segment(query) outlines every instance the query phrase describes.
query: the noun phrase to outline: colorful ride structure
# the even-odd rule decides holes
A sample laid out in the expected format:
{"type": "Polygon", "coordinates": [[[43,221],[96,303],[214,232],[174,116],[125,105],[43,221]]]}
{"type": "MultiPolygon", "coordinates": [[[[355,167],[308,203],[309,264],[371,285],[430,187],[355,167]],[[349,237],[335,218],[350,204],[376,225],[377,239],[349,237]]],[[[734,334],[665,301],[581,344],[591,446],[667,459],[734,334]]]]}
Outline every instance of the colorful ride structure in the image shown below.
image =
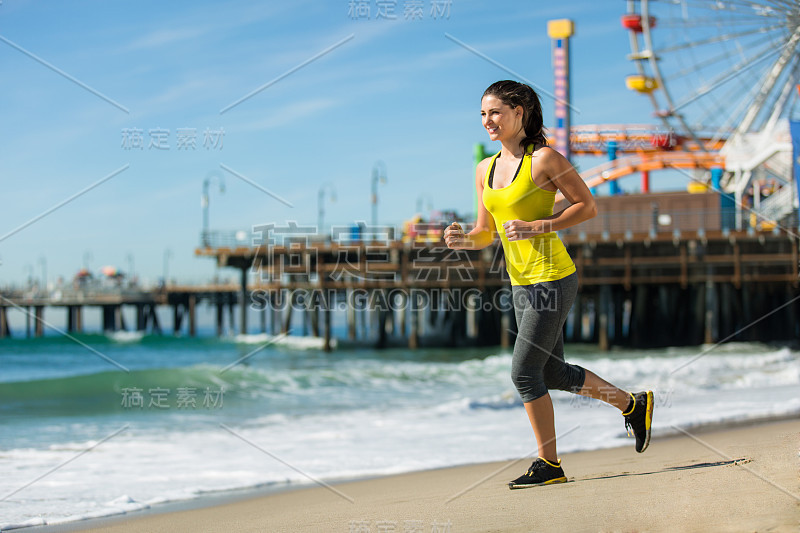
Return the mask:
{"type": "MultiPolygon", "coordinates": [[[[641,193],[650,193],[650,171],[681,168],[687,177],[689,192],[717,191],[735,211],[734,229],[784,227],[797,228],[798,194],[797,176],[799,161],[794,160],[790,119],[800,111],[800,3],[779,1],[653,0],[629,0],[620,25],[629,32],[631,53],[627,56],[637,71],[626,79],[627,87],[649,98],[660,125],[595,125],[570,127],[570,153],[576,155],[608,155],[608,162],[580,173],[591,189],[609,182],[611,195],[621,192],[615,181],[638,172],[642,173],[641,193]]],[[[556,88],[570,85],[558,78],[570,75],[567,69],[556,66],[556,88]]]]}
{"type": "MultiPolygon", "coordinates": [[[[575,24],[567,18],[548,22],[548,33],[553,41],[555,116],[549,144],[568,158],[575,156],[607,156],[608,161],[580,173],[595,194],[601,185],[608,183],[611,197],[622,193],[617,180],[640,172],[641,178],[640,194],[651,194],[650,172],[668,170],[685,175],[689,193],[714,193],[719,196],[720,229],[738,230],[783,228],[794,233],[798,226],[798,183],[800,176],[800,5],[797,1],[759,0],[627,0],[627,12],[621,16],[621,27],[629,33],[631,53],[627,56],[637,71],[626,78],[626,87],[649,98],[657,124],[612,124],[571,126],[569,41],[575,34],[575,24]]],[[[476,164],[490,154],[478,143],[474,155],[476,164]]],[[[628,203],[613,202],[614,209],[625,209],[628,203]]],[[[559,193],[556,203],[564,199],[559,193]]]]}

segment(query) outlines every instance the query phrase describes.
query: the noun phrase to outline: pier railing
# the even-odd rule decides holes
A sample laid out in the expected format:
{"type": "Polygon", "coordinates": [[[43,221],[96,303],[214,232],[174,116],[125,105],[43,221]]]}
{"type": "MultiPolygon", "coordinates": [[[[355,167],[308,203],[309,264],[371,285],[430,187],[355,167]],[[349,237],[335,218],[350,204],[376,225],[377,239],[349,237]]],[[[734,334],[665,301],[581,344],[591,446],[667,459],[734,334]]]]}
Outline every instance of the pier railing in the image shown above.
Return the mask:
{"type": "MultiPolygon", "coordinates": [[[[630,239],[635,234],[647,233],[651,236],[671,234],[677,238],[687,233],[702,236],[708,232],[730,230],[734,228],[735,208],[697,209],[661,209],[655,204],[641,210],[620,212],[602,211],[596,217],[577,226],[558,232],[564,236],[585,235],[623,235],[630,239]]],[[[759,217],[758,222],[764,221],[763,217],[759,217]]]]}
{"type": "Polygon", "coordinates": [[[234,248],[244,246],[252,246],[254,235],[250,230],[209,230],[200,232],[200,246],[203,248],[234,248]]]}
{"type": "Polygon", "coordinates": [[[18,305],[42,305],[63,306],[89,304],[117,303],[152,302],[159,291],[138,287],[112,287],[96,286],[73,288],[75,287],[58,287],[51,289],[46,289],[37,286],[32,288],[3,290],[2,294],[5,300],[12,302],[18,305]]]}
{"type": "MultiPolygon", "coordinates": [[[[778,229],[797,230],[797,209],[792,206],[792,196],[788,187],[787,192],[761,201],[758,207],[737,210],[733,196],[712,192],[691,194],[678,192],[653,193],[645,195],[621,195],[596,197],[598,216],[560,233],[565,236],[571,237],[583,235],[589,238],[596,236],[624,235],[629,238],[633,235],[646,238],[673,234],[676,238],[695,235],[699,237],[712,232],[729,232],[735,230],[748,232],[778,229]],[[736,221],[741,213],[743,220],[736,221]]],[[[566,207],[566,203],[558,203],[553,211],[560,211],[566,207]]]]}
{"type": "MultiPolygon", "coordinates": [[[[285,333],[292,330],[292,312],[306,315],[314,335],[323,335],[329,347],[332,311],[346,315],[348,337],[358,321],[365,325],[378,316],[373,335],[385,346],[388,324],[395,320],[411,347],[422,343],[423,323],[436,324],[434,331],[453,342],[508,344],[513,322],[500,297],[509,291],[503,253],[498,243],[483,250],[448,250],[442,242],[365,241],[345,244],[310,239],[306,244],[271,246],[244,246],[196,249],[197,256],[214,258],[219,266],[239,269],[240,283],[193,286],[172,285],[148,291],[112,286],[50,291],[3,291],[0,306],[0,338],[9,335],[8,313],[20,313],[21,306],[39,336],[44,333],[44,307],[67,307],[67,332],[82,331],[83,307],[101,307],[103,331],[127,329],[121,308],[133,306],[137,331],[162,331],[155,308],[170,305],[173,331],[180,332],[187,323],[189,336],[196,333],[196,306],[202,302],[215,306],[217,333],[222,333],[227,315],[241,333],[248,333],[248,312],[258,311],[262,332],[285,333]],[[412,303],[422,296],[422,301],[442,302],[425,309],[412,303]],[[404,295],[406,303],[397,308],[391,301],[404,295]],[[471,305],[467,299],[479,298],[481,305],[471,305]]],[[[561,236],[576,265],[581,288],[574,309],[569,341],[597,339],[600,345],[611,343],[642,346],[711,342],[724,339],[775,341],[800,334],[796,317],[800,260],[797,235],[777,227],[771,231],[709,231],[699,236],[695,228],[670,227],[664,217],[654,233],[610,233],[623,225],[609,225],[609,234],[565,235],[561,236]]],[[[672,210],[671,219],[683,220],[681,210],[672,210]]]]}
{"type": "MultiPolygon", "coordinates": [[[[687,209],[663,207],[654,202],[642,206],[638,209],[628,209],[624,211],[602,208],[596,217],[581,224],[558,232],[561,237],[571,239],[577,237],[582,240],[599,236],[604,239],[622,236],[628,240],[645,234],[651,238],[669,236],[676,238],[695,236],[701,238],[711,232],[728,232],[736,228],[736,209],[732,207],[715,207],[704,209],[691,208],[687,209]]],[[[243,230],[201,232],[200,239],[200,249],[217,249],[256,248],[262,245],[263,236],[259,231],[243,230]]],[[[268,246],[292,246],[319,243],[357,244],[361,242],[377,242],[368,235],[354,236],[348,233],[339,235],[315,233],[317,228],[310,228],[314,231],[295,236],[275,234],[270,234],[268,246]]],[[[780,229],[781,223],[774,218],[774,211],[762,207],[759,211],[752,210],[742,229],[747,232],[780,229]]],[[[443,245],[443,241],[437,241],[429,236],[425,241],[430,246],[443,245]]],[[[381,238],[376,241],[388,245],[401,240],[381,238]]],[[[790,220],[797,220],[797,214],[795,209],[790,220]]],[[[468,232],[470,224],[465,221],[463,225],[468,232]]],[[[390,231],[393,237],[396,231],[390,231]]]]}

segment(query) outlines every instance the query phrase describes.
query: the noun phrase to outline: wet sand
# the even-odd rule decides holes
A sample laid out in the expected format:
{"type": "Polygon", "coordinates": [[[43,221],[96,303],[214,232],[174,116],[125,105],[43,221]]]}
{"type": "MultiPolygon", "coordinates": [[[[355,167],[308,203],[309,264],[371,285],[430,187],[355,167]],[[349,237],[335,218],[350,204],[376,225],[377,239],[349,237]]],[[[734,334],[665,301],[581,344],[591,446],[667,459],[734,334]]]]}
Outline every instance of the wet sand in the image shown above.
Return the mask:
{"type": "Polygon", "coordinates": [[[327,531],[334,532],[406,532],[655,531],[798,531],[800,527],[800,421],[790,420],[723,429],[698,429],[670,437],[654,438],[644,454],[636,454],[632,444],[626,447],[561,455],[569,483],[511,491],[506,483],[525,471],[532,459],[461,466],[261,495],[219,504],[212,501],[199,502],[200,507],[181,510],[153,510],[114,518],[23,530],[37,533],[76,531],[131,533],[327,531]]]}

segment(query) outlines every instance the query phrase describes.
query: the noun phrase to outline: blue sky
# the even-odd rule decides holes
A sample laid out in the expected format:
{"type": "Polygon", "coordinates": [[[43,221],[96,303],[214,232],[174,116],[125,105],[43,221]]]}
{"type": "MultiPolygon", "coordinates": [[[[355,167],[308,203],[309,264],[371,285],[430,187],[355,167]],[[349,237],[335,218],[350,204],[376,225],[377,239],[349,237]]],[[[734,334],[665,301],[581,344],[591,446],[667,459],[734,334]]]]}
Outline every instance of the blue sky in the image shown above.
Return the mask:
{"type": "MultiPolygon", "coordinates": [[[[0,285],[24,282],[32,268],[38,278],[46,261],[48,279],[69,278],[87,261],[92,271],[109,264],[127,270],[131,256],[136,274],[153,282],[162,274],[165,250],[170,249],[169,272],[181,282],[201,283],[215,274],[213,261],[194,257],[201,227],[200,201],[203,178],[216,171],[224,173],[225,193],[211,186],[210,228],[233,231],[267,223],[316,223],[318,190],[328,182],[336,191],[336,202],[326,201],[326,224],[348,225],[357,220],[370,221],[370,176],[376,160],[385,162],[388,180],[379,187],[379,222],[399,225],[414,213],[420,197],[435,208],[472,212],[474,143],[483,143],[494,152],[479,121],[480,96],[489,83],[514,76],[456,44],[447,33],[537,84],[543,91],[552,92],[551,43],[545,28],[549,18],[573,18],[578,32],[572,44],[573,123],[655,123],[648,100],[625,89],[624,77],[634,71],[628,60],[628,36],[619,23],[625,2],[580,1],[556,3],[451,0],[448,17],[431,15],[432,0],[424,0],[422,18],[407,20],[403,15],[407,0],[393,2],[396,20],[376,19],[380,2],[370,1],[370,19],[350,16],[350,0],[262,2],[40,2],[5,0],[0,5],[0,132],[1,236],[11,231],[114,172],[123,171],[0,242],[0,285]],[[224,112],[219,111],[339,42],[334,49],[224,112]],[[125,147],[125,130],[142,130],[144,149],[125,147]],[[196,134],[195,149],[178,149],[178,130],[196,134]],[[150,130],[169,130],[162,149],[150,147],[150,130]],[[292,208],[220,167],[224,165],[291,204],[292,208]],[[204,146],[205,132],[225,131],[220,143],[204,146]],[[31,58],[30,53],[64,72],[71,80],[31,58]]],[[[553,123],[553,100],[542,94],[546,126],[553,123]]]]}

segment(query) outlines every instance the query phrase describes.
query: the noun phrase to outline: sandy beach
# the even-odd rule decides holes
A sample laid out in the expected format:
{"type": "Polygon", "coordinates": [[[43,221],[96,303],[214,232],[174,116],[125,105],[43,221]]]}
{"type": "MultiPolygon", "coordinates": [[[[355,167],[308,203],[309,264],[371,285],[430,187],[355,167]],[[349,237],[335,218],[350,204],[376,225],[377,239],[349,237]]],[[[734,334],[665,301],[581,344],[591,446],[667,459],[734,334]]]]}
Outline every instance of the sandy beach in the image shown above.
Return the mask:
{"type": "Polygon", "coordinates": [[[473,465],[398,475],[258,496],[219,505],[170,512],[151,511],[128,516],[57,527],[31,528],[35,532],[80,531],[126,533],[322,531],[365,532],[614,531],[798,531],[800,524],[800,421],[790,420],[723,429],[699,429],[669,437],[654,438],[645,454],[634,453],[633,446],[563,455],[561,460],[570,483],[512,491],[505,484],[526,469],[532,459],[473,465]]]}

